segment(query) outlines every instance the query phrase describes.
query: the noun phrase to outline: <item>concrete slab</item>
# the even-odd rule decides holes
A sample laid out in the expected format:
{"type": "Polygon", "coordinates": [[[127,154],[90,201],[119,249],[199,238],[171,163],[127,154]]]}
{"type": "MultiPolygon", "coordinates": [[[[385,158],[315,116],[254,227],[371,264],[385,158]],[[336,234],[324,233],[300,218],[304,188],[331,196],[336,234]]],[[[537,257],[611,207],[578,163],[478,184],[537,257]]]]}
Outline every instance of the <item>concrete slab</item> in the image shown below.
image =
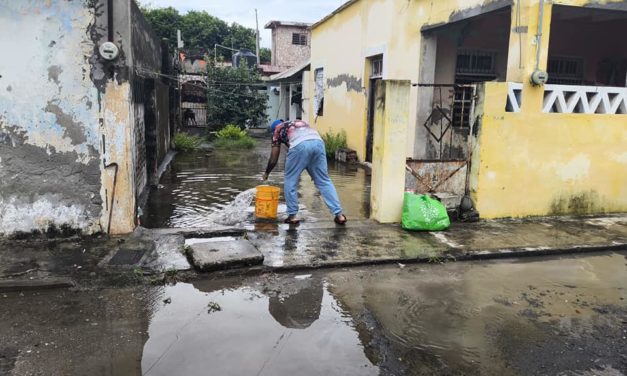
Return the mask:
{"type": "Polygon", "coordinates": [[[195,268],[201,271],[209,271],[234,268],[236,267],[257,265],[262,263],[264,259],[263,254],[257,250],[254,245],[247,240],[213,241],[209,238],[208,241],[196,243],[187,246],[190,257],[195,268]]]}
{"type": "Polygon", "coordinates": [[[74,281],[68,278],[56,277],[45,277],[47,278],[35,279],[20,279],[0,280],[0,292],[35,290],[65,288],[74,287],[74,281]]]}

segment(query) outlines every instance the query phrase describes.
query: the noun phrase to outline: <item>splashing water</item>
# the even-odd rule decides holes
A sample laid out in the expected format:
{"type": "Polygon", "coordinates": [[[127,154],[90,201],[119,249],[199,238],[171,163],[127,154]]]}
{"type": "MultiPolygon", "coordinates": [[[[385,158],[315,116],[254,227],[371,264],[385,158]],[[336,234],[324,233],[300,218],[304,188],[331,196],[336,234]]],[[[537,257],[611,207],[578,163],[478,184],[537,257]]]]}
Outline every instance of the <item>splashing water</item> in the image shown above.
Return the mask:
{"type": "Polygon", "coordinates": [[[219,211],[210,215],[208,220],[214,223],[225,225],[234,225],[245,221],[248,216],[248,212],[247,211],[256,195],[256,188],[252,188],[238,194],[232,202],[219,211]]]}

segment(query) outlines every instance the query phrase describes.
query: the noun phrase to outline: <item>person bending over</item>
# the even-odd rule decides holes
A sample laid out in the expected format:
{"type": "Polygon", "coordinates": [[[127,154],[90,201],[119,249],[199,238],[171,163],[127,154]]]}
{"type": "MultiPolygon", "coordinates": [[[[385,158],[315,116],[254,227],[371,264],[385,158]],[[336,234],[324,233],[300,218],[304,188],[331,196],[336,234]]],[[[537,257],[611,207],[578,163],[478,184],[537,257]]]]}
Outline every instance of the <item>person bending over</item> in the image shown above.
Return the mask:
{"type": "Polygon", "coordinates": [[[285,163],[284,188],[288,216],[284,223],[297,224],[301,221],[297,217],[299,206],[297,189],[301,174],[306,169],[320,192],[326,205],[334,216],[335,223],[343,225],[348,221],[343,213],[337,192],[328,174],[326,154],[324,142],[317,131],[310,127],[308,123],[298,119],[296,121],[274,122],[271,128],[272,132],[272,146],[271,153],[266,170],[263,174],[263,180],[267,180],[269,175],[276,165],[280,156],[281,144],[285,144],[288,148],[287,158],[285,163]]]}

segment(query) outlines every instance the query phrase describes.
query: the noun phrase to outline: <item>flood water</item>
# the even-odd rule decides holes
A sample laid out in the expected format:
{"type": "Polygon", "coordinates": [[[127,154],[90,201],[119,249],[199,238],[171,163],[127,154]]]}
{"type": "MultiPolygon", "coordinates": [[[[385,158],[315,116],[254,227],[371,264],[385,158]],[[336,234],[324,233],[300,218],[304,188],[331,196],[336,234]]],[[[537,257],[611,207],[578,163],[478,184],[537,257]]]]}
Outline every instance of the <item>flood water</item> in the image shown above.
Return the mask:
{"type": "MultiPolygon", "coordinates": [[[[237,151],[220,151],[185,153],[178,153],[161,179],[159,187],[153,190],[150,195],[146,212],[142,218],[142,225],[149,228],[176,227],[180,228],[209,226],[212,222],[210,216],[224,208],[239,194],[258,185],[267,184],[283,187],[283,169],[286,150],[282,149],[280,161],[267,183],[260,182],[260,177],[266,166],[270,151],[270,141],[263,139],[257,139],[257,145],[253,150],[237,151]]],[[[370,179],[363,169],[329,161],[329,174],[337,189],[342,205],[347,216],[352,219],[364,219],[369,217],[370,211],[369,201],[370,189],[370,179]]],[[[299,193],[302,217],[309,221],[328,220],[332,218],[310,177],[304,172],[301,179],[299,193]]],[[[285,213],[284,199],[281,193],[279,212],[285,213]]],[[[253,217],[251,213],[244,223],[250,225],[253,217]]],[[[254,208],[248,207],[248,212],[252,213],[254,208]]]]}
{"type": "Polygon", "coordinates": [[[0,370],[10,375],[418,375],[625,375],[627,366],[627,253],[602,253],[568,257],[404,266],[387,266],[213,279],[156,287],[134,287],[96,291],[57,291],[1,294],[0,299],[0,370]]]}

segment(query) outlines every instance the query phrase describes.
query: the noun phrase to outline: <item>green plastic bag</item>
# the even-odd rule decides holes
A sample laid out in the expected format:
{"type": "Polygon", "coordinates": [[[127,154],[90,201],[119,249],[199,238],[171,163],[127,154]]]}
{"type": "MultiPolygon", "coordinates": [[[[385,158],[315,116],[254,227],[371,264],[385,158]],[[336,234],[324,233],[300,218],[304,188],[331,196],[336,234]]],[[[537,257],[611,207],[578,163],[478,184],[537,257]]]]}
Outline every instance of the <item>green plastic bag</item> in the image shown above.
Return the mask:
{"type": "Polygon", "coordinates": [[[450,221],[445,206],[439,201],[427,195],[420,195],[409,192],[405,192],[404,197],[402,217],[402,228],[407,230],[426,231],[439,231],[447,229],[450,225],[450,221]]]}

